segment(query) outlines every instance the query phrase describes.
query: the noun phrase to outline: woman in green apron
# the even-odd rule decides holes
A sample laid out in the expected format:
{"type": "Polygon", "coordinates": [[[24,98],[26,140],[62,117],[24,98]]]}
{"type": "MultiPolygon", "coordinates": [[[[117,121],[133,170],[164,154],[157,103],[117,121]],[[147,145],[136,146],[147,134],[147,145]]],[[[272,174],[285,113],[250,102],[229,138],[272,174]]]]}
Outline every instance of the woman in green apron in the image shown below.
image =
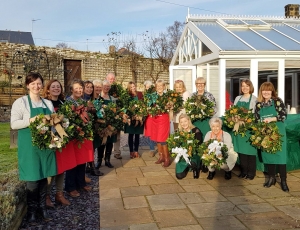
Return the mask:
{"type": "MultiPolygon", "coordinates": [[[[101,145],[97,148],[98,156],[98,163],[96,164],[96,168],[98,168],[101,166],[103,158],[104,157],[105,162],[105,166],[106,166],[110,168],[114,168],[114,167],[110,162],[111,155],[113,147],[113,142],[114,144],[117,140],[117,135],[107,136],[107,140],[106,144],[102,145],[101,145]],[[104,155],[104,150],[105,152],[105,158],[104,155]]],[[[106,80],[104,80],[103,83],[103,89],[101,93],[101,97],[103,100],[105,105],[107,105],[110,103],[115,103],[114,97],[113,97],[109,95],[109,91],[111,87],[111,84],[106,80]]]]}
{"type": "MultiPolygon", "coordinates": [[[[140,134],[143,134],[144,128],[144,124],[140,125],[142,124],[135,125],[137,124],[134,122],[138,122],[138,121],[131,119],[131,124],[129,125],[127,124],[126,123],[124,132],[127,133],[128,133],[128,143],[130,151],[130,158],[139,158],[139,154],[138,151],[140,139],[140,134]]],[[[141,92],[136,91],[136,86],[134,82],[130,81],[127,86],[127,92],[129,93],[131,100],[135,100],[135,101],[144,99],[143,98],[143,96],[141,92]]]]}
{"type": "Polygon", "coordinates": [[[281,181],[281,187],[283,191],[288,192],[289,190],[286,181],[287,174],[286,165],[287,158],[286,145],[286,134],[284,121],[285,121],[287,115],[285,106],[282,100],[277,95],[274,86],[271,82],[266,82],[261,85],[259,90],[258,99],[255,108],[255,119],[266,123],[275,122],[280,132],[284,136],[281,138],[282,142],[282,150],[277,152],[274,154],[262,151],[262,158],[263,162],[266,166],[268,171],[269,177],[268,182],[264,183],[264,187],[269,187],[275,185],[276,181],[275,176],[277,166],[280,175],[281,181]]]}
{"type": "Polygon", "coordinates": [[[34,121],[36,116],[42,114],[52,114],[54,111],[51,101],[40,98],[40,92],[43,87],[43,77],[38,73],[29,73],[25,81],[26,86],[29,94],[18,99],[13,103],[11,111],[11,129],[18,129],[18,163],[20,180],[26,181],[27,193],[27,214],[28,222],[33,224],[36,223],[36,211],[40,209],[42,218],[47,221],[51,220],[47,211],[46,206],[47,178],[57,174],[55,151],[48,149],[42,150],[37,147],[32,145],[32,138],[29,126],[30,122],[34,121]]]}
{"type": "MultiPolygon", "coordinates": [[[[197,92],[193,93],[193,95],[202,95],[202,96],[207,98],[210,101],[214,103],[214,113],[215,115],[217,111],[217,107],[215,97],[210,93],[205,90],[206,83],[206,79],[203,77],[198,77],[195,81],[197,92]]],[[[211,117],[201,120],[199,120],[193,123],[193,125],[197,127],[202,133],[204,137],[208,131],[209,133],[210,129],[209,121],[211,117]]],[[[202,172],[206,173],[207,171],[208,173],[208,168],[204,165],[202,165],[202,172]]]]}
{"type": "MultiPolygon", "coordinates": [[[[241,174],[240,172],[239,178],[244,178],[249,180],[253,180],[255,176],[256,172],[256,161],[257,149],[251,145],[249,141],[250,131],[246,131],[246,136],[242,137],[241,135],[233,135],[232,138],[233,138],[234,150],[238,153],[240,162],[241,174]]],[[[252,82],[248,78],[241,81],[241,95],[236,97],[234,104],[239,107],[243,107],[249,110],[254,110],[257,98],[253,95],[254,89],[252,82]]]]}
{"type": "MultiPolygon", "coordinates": [[[[181,179],[185,178],[190,168],[191,169],[193,170],[193,175],[194,179],[198,179],[200,174],[201,165],[201,161],[200,157],[196,151],[193,151],[192,155],[190,158],[190,164],[186,162],[186,160],[182,158],[176,163],[175,170],[176,175],[175,173],[177,179],[181,179]]],[[[181,114],[179,117],[179,123],[178,130],[186,132],[195,134],[194,138],[199,141],[198,145],[201,145],[203,141],[203,136],[201,131],[191,123],[191,120],[189,116],[185,114],[181,114]]]]}

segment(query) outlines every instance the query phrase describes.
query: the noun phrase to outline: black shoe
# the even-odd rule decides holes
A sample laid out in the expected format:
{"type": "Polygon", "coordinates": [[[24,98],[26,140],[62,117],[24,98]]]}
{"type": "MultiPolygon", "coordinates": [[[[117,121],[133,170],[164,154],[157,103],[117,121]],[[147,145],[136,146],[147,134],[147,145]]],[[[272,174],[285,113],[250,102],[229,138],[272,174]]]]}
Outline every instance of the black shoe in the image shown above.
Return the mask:
{"type": "Polygon", "coordinates": [[[35,212],[31,212],[29,213],[28,211],[27,216],[27,222],[31,225],[36,225],[37,224],[36,220],[36,216],[35,212]]]}
{"type": "Polygon", "coordinates": [[[97,169],[95,168],[91,170],[90,175],[95,176],[103,176],[104,174],[97,169]]]}
{"type": "Polygon", "coordinates": [[[209,175],[207,177],[208,180],[212,180],[213,179],[215,175],[215,170],[214,172],[210,172],[209,170],[209,175]]]}
{"type": "Polygon", "coordinates": [[[276,179],[273,177],[269,177],[269,179],[265,184],[264,182],[264,187],[268,187],[267,188],[271,187],[271,186],[276,184],[276,179]]]}
{"type": "Polygon", "coordinates": [[[102,160],[100,161],[98,161],[95,166],[96,169],[99,169],[100,168],[102,164],[102,160]]]}
{"type": "Polygon", "coordinates": [[[207,166],[203,165],[202,166],[201,170],[203,173],[207,173],[208,171],[208,170],[207,166]]]}
{"type": "Polygon", "coordinates": [[[43,208],[40,210],[40,214],[43,219],[43,220],[47,222],[52,220],[52,219],[49,215],[47,209],[43,208]]]}
{"type": "Polygon", "coordinates": [[[231,175],[231,171],[225,171],[225,175],[224,176],[226,180],[230,180],[232,176],[231,175]]]}
{"type": "Polygon", "coordinates": [[[284,192],[289,192],[289,189],[287,185],[286,180],[281,180],[281,187],[284,192]]]}
{"type": "Polygon", "coordinates": [[[114,168],[114,167],[109,161],[105,161],[105,166],[109,167],[110,168],[114,168]]]}
{"type": "Polygon", "coordinates": [[[238,177],[241,178],[246,178],[247,176],[247,174],[241,172],[238,177]]]}
{"type": "Polygon", "coordinates": [[[254,176],[248,175],[246,175],[245,179],[249,180],[253,180],[254,178],[254,176]]]}

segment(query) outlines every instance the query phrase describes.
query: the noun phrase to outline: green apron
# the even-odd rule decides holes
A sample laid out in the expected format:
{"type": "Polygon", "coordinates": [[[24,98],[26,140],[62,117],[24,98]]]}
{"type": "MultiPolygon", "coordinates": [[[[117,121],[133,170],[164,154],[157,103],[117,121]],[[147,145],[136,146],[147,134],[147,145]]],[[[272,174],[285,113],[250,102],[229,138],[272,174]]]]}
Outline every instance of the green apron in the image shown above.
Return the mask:
{"type": "MultiPolygon", "coordinates": [[[[57,174],[56,158],[55,151],[48,149],[42,150],[37,147],[32,145],[32,141],[31,132],[29,127],[22,129],[18,130],[18,161],[20,180],[27,181],[37,181],[57,174]]],[[[42,114],[52,114],[52,113],[44,102],[42,99],[42,101],[46,108],[40,107],[36,108],[32,108],[32,103],[30,98],[28,94],[28,99],[30,107],[30,116],[31,118],[37,115],[42,114]]]]}
{"type": "MultiPolygon", "coordinates": [[[[248,131],[247,129],[246,134],[243,138],[241,135],[234,135],[233,133],[232,137],[234,148],[234,149],[237,153],[241,153],[247,155],[252,155],[256,156],[257,154],[257,150],[254,146],[253,147],[249,141],[251,134],[249,130],[248,131]]],[[[249,110],[250,108],[250,104],[252,96],[252,93],[251,95],[248,102],[242,102],[240,101],[242,97],[240,97],[240,98],[236,105],[239,107],[243,107],[249,110]]]]}
{"type": "MultiPolygon", "coordinates": [[[[135,124],[131,124],[131,125],[126,124],[125,127],[124,131],[125,133],[134,134],[143,134],[144,130],[144,124],[142,125],[138,124],[136,127],[135,124]]],[[[133,96],[131,100],[135,100],[136,102],[138,99],[138,98],[136,95],[134,98],[133,96]]]]}
{"type": "MultiPolygon", "coordinates": [[[[280,134],[281,134],[284,136],[280,139],[283,141],[282,144],[282,150],[277,152],[274,154],[269,153],[262,151],[262,159],[264,164],[286,164],[287,161],[286,156],[287,155],[286,148],[286,133],[285,126],[284,122],[280,121],[277,121],[276,124],[279,129],[280,134]]],[[[260,119],[262,120],[268,117],[275,117],[277,116],[277,112],[275,108],[274,101],[273,99],[272,104],[273,105],[266,107],[262,107],[260,111],[260,119]]]]}
{"type": "MultiPolygon", "coordinates": [[[[183,157],[182,156],[178,163],[176,163],[175,168],[175,172],[178,173],[183,173],[181,172],[185,171],[189,164],[187,163],[183,157]]],[[[201,167],[201,161],[200,156],[196,153],[198,152],[194,152],[190,158],[191,163],[192,162],[195,162],[196,165],[198,169],[199,168],[201,167]]],[[[191,131],[190,131],[191,133],[193,132],[191,131]]]]}
{"type": "Polygon", "coordinates": [[[203,136],[204,138],[206,134],[206,133],[210,131],[211,129],[209,123],[209,121],[211,118],[212,117],[201,120],[198,120],[193,123],[194,127],[195,126],[202,132],[203,136]]]}

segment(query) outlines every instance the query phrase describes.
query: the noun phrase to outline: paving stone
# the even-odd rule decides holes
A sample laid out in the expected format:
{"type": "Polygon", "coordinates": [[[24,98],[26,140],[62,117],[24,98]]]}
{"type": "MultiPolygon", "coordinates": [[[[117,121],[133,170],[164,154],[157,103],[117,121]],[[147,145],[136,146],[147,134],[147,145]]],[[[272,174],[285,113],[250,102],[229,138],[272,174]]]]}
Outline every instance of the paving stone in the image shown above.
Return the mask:
{"type": "Polygon", "coordinates": [[[281,197],[266,199],[265,200],[271,204],[275,206],[281,205],[298,204],[300,203],[300,199],[299,197],[295,197],[290,196],[286,197],[281,197]]]}
{"type": "Polygon", "coordinates": [[[164,170],[164,171],[149,172],[144,172],[143,175],[145,177],[161,176],[167,176],[170,174],[168,172],[164,170]]]}
{"type": "Polygon", "coordinates": [[[198,218],[208,217],[212,217],[228,215],[235,215],[243,213],[235,206],[235,205],[230,202],[215,202],[213,203],[207,203],[193,204],[189,204],[187,205],[194,215],[198,218]]]}
{"type": "Polygon", "coordinates": [[[222,178],[220,175],[216,176],[215,176],[213,180],[206,180],[208,184],[209,184],[214,187],[228,187],[242,185],[248,185],[248,182],[246,180],[242,180],[237,177],[234,177],[230,180],[225,180],[223,172],[217,172],[218,174],[222,173],[222,178]]]}
{"type": "Polygon", "coordinates": [[[122,210],[124,209],[123,204],[123,202],[121,198],[118,198],[114,199],[110,199],[104,200],[100,200],[100,212],[102,212],[114,210],[122,210]]]}
{"type": "Polygon", "coordinates": [[[116,189],[106,189],[108,190],[100,189],[99,192],[100,200],[110,199],[117,198],[121,198],[121,196],[120,189],[118,188],[114,188],[116,189]]]}
{"type": "Polygon", "coordinates": [[[300,187],[299,178],[298,181],[287,181],[287,182],[289,189],[291,192],[300,191],[300,187]]]}
{"type": "Polygon", "coordinates": [[[243,204],[252,204],[265,202],[264,200],[259,197],[255,195],[249,195],[245,196],[229,197],[226,198],[234,204],[238,205],[243,204]]]}
{"type": "Polygon", "coordinates": [[[186,225],[182,226],[172,227],[165,228],[161,228],[161,230],[203,230],[203,228],[199,225],[186,225]]]}
{"type": "Polygon", "coordinates": [[[144,224],[132,225],[130,226],[130,230],[158,230],[158,228],[156,224],[154,223],[150,223],[148,224],[144,224]]]}
{"type": "Polygon", "coordinates": [[[207,185],[209,184],[205,181],[207,180],[202,179],[198,178],[200,179],[193,179],[195,178],[188,179],[190,178],[185,178],[181,180],[177,180],[180,185],[207,185]]]}
{"type": "Polygon", "coordinates": [[[241,180],[245,180],[246,182],[250,184],[263,185],[266,181],[265,177],[259,177],[261,178],[256,177],[252,180],[241,179],[241,180]]]}
{"type": "Polygon", "coordinates": [[[162,194],[177,193],[184,192],[183,188],[180,185],[176,184],[161,184],[157,185],[151,185],[151,187],[155,194],[162,194]]]}
{"type": "Polygon", "coordinates": [[[278,229],[282,229],[295,228],[300,227],[299,223],[290,217],[284,214],[283,212],[278,211],[276,212],[263,213],[263,216],[261,213],[249,214],[236,215],[235,217],[239,219],[245,226],[252,230],[267,230],[271,229],[273,230],[278,229]]]}
{"type": "Polygon", "coordinates": [[[183,203],[177,194],[163,194],[159,195],[155,195],[149,196],[146,197],[149,203],[152,210],[155,211],[161,210],[178,209],[182,209],[186,208],[185,204],[183,203]]]}
{"type": "Polygon", "coordinates": [[[100,223],[101,227],[105,228],[106,227],[125,226],[125,225],[129,226],[131,225],[138,224],[153,223],[154,221],[151,214],[150,210],[147,208],[139,208],[137,212],[137,209],[121,210],[117,210],[101,212],[100,217],[100,223]]]}
{"type": "Polygon", "coordinates": [[[103,227],[105,228],[100,227],[100,230],[128,230],[129,226],[125,225],[126,226],[122,226],[110,227],[103,227]]]}
{"type": "Polygon", "coordinates": [[[289,196],[291,195],[287,193],[282,191],[281,188],[279,188],[275,186],[271,186],[270,188],[266,188],[261,185],[247,185],[249,186],[245,186],[245,188],[249,189],[251,192],[264,199],[264,198],[281,197],[289,196]]]}
{"type": "Polygon", "coordinates": [[[204,230],[221,230],[219,229],[226,230],[240,230],[247,229],[240,221],[233,216],[216,216],[218,217],[202,218],[198,218],[198,221],[201,225],[204,230]]]}
{"type": "Polygon", "coordinates": [[[144,196],[140,196],[136,197],[128,197],[123,199],[125,209],[129,209],[138,208],[148,207],[147,201],[146,200],[144,196]]]}
{"type": "Polygon", "coordinates": [[[178,193],[178,195],[185,204],[189,204],[200,203],[205,202],[205,199],[197,193],[178,193]]]}
{"type": "Polygon", "coordinates": [[[123,166],[124,167],[136,167],[145,166],[145,163],[142,158],[136,158],[134,159],[128,159],[128,160],[126,159],[122,160],[123,166]]]}
{"type": "Polygon", "coordinates": [[[296,220],[298,221],[296,222],[300,222],[300,204],[294,204],[289,205],[277,206],[277,208],[287,215],[290,216],[296,220]]]}
{"type": "Polygon", "coordinates": [[[243,186],[233,186],[231,187],[216,187],[216,190],[222,194],[222,195],[226,197],[233,196],[239,196],[248,195],[252,195],[252,193],[247,189],[243,186]]]}
{"type": "Polygon", "coordinates": [[[224,201],[228,201],[227,199],[218,192],[216,191],[206,191],[204,192],[199,192],[202,197],[207,201],[205,202],[211,202],[224,201]]]}
{"type": "Polygon", "coordinates": [[[276,211],[276,210],[273,206],[268,203],[261,203],[257,204],[247,204],[237,205],[237,207],[241,209],[244,213],[258,213],[269,212],[276,211]]]}
{"type": "Polygon", "coordinates": [[[212,186],[207,184],[208,185],[188,185],[182,186],[185,191],[188,192],[195,192],[210,191],[215,190],[212,186]]]}
{"type": "Polygon", "coordinates": [[[197,220],[193,217],[191,213],[186,209],[177,209],[175,210],[155,211],[153,213],[155,219],[157,223],[160,228],[168,227],[172,227],[186,225],[194,225],[198,224],[197,220]]]}
{"type": "Polygon", "coordinates": [[[104,180],[100,180],[100,189],[110,189],[126,187],[138,186],[140,184],[138,184],[136,179],[135,179],[117,178],[116,179],[104,180]]]}
{"type": "Polygon", "coordinates": [[[155,176],[151,177],[137,178],[138,183],[141,185],[146,185],[161,184],[165,184],[176,183],[176,181],[169,175],[167,176],[155,176]]]}
{"type": "Polygon", "coordinates": [[[133,187],[121,188],[120,190],[123,198],[124,197],[139,196],[152,195],[153,193],[153,192],[150,186],[138,186],[137,187],[133,187]]]}
{"type": "Polygon", "coordinates": [[[136,167],[137,168],[122,168],[116,169],[117,177],[122,178],[131,178],[144,177],[144,176],[140,169],[136,167]],[[126,170],[127,169],[129,170],[126,170]]]}
{"type": "Polygon", "coordinates": [[[140,167],[140,169],[143,173],[150,172],[159,172],[166,171],[166,169],[157,164],[154,164],[150,166],[140,167]]]}

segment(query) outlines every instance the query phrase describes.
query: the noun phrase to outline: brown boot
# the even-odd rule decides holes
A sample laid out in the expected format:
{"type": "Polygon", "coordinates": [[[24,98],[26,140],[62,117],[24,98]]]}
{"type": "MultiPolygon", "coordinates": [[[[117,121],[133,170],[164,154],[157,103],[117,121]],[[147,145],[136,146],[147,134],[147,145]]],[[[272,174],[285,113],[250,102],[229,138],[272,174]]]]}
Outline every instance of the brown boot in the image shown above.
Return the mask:
{"type": "Polygon", "coordinates": [[[164,162],[163,167],[169,167],[170,165],[170,155],[168,150],[168,146],[166,145],[162,145],[163,152],[162,150],[162,152],[164,156],[164,162]]]}
{"type": "Polygon", "coordinates": [[[50,198],[50,195],[46,195],[46,206],[49,208],[54,208],[54,204],[52,202],[50,198]]]}
{"type": "Polygon", "coordinates": [[[91,179],[89,177],[85,176],[85,182],[87,183],[91,183],[91,179]]]}
{"type": "Polygon", "coordinates": [[[160,163],[164,162],[164,158],[162,146],[160,143],[157,143],[158,151],[159,155],[159,159],[154,163],[157,164],[162,164],[160,163]]]}
{"type": "Polygon", "coordinates": [[[66,206],[70,205],[70,203],[64,196],[63,192],[61,191],[62,192],[57,192],[55,198],[55,202],[58,204],[62,204],[60,205],[66,206]]]}
{"type": "Polygon", "coordinates": [[[130,157],[131,159],[135,158],[134,152],[130,152],[130,157]]]}
{"type": "Polygon", "coordinates": [[[134,152],[135,159],[136,158],[140,158],[140,156],[138,152],[134,152]]]}

